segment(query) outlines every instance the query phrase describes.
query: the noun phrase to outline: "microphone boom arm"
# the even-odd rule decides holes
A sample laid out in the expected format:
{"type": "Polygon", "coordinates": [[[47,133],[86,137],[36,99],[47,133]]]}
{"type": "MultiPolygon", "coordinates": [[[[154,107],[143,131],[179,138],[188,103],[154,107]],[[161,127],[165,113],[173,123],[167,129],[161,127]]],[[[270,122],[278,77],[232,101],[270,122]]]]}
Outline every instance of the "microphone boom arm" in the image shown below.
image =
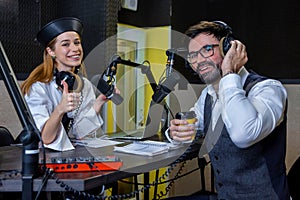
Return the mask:
{"type": "Polygon", "coordinates": [[[129,60],[126,60],[122,59],[118,56],[116,60],[115,60],[112,62],[116,61],[115,62],[129,66],[140,68],[142,73],[146,75],[153,91],[154,92],[156,91],[157,85],[155,81],[154,77],[151,71],[150,67],[145,65],[133,62],[129,60]]]}

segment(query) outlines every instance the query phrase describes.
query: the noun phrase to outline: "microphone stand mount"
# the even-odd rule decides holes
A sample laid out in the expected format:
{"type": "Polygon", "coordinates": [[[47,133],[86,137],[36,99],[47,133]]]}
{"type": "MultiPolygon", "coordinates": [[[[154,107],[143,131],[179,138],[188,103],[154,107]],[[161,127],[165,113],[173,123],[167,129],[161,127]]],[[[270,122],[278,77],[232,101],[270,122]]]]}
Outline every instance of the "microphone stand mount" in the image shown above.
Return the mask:
{"type": "Polygon", "coordinates": [[[23,127],[23,131],[21,133],[20,138],[22,142],[23,146],[22,157],[22,200],[29,200],[33,199],[33,179],[38,176],[38,171],[39,151],[38,144],[40,140],[40,135],[38,130],[35,125],[35,123],[27,106],[21,92],[17,82],[16,78],[6,55],[3,46],[0,40],[0,65],[1,69],[0,72],[13,103],[15,109],[21,122],[23,127]]]}
{"type": "MultiPolygon", "coordinates": [[[[125,60],[123,59],[119,56],[118,56],[111,62],[114,63],[118,63],[123,64],[129,66],[140,68],[143,74],[147,74],[146,75],[153,91],[155,93],[158,87],[158,85],[155,80],[150,68],[151,67],[142,64],[133,62],[129,60],[125,60]]],[[[163,102],[164,110],[161,121],[162,121],[161,129],[161,133],[163,133],[167,130],[168,124],[168,116],[169,110],[166,104],[165,99],[163,102]]],[[[166,68],[167,66],[167,77],[171,73],[173,64],[174,62],[174,58],[175,50],[167,50],[166,55],[167,53],[168,58],[166,68]]]]}
{"type": "Polygon", "coordinates": [[[150,67],[142,64],[133,62],[129,60],[125,60],[123,59],[119,56],[118,56],[111,62],[113,63],[115,62],[121,64],[138,68],[140,68],[142,73],[145,74],[146,74],[147,78],[150,83],[151,87],[154,93],[156,91],[157,85],[155,81],[154,77],[151,71],[150,67]]]}

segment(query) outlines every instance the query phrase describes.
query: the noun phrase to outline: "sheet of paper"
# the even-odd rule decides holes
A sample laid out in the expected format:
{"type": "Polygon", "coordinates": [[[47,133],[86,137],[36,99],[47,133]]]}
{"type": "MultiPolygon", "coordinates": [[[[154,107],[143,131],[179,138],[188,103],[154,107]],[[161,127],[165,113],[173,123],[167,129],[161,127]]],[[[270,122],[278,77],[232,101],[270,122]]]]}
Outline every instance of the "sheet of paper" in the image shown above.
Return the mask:
{"type": "Polygon", "coordinates": [[[123,146],[116,146],[114,147],[114,151],[139,155],[152,156],[162,154],[169,151],[171,146],[172,148],[173,149],[178,147],[170,143],[165,142],[155,141],[145,140],[147,141],[134,141],[133,143],[123,146]]]}

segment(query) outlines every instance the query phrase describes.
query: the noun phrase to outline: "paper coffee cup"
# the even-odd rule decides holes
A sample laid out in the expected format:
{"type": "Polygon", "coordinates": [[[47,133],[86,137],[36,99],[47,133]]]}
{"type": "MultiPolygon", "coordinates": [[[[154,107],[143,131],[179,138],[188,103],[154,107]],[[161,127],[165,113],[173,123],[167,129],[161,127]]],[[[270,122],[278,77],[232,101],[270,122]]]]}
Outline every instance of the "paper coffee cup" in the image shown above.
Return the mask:
{"type": "MultiPolygon", "coordinates": [[[[190,125],[194,126],[196,121],[196,115],[194,111],[189,111],[185,112],[180,112],[176,114],[176,119],[179,119],[186,120],[189,124],[190,125]]],[[[191,142],[195,139],[196,131],[195,131],[193,136],[192,136],[191,140],[185,141],[187,142],[191,142]]]]}

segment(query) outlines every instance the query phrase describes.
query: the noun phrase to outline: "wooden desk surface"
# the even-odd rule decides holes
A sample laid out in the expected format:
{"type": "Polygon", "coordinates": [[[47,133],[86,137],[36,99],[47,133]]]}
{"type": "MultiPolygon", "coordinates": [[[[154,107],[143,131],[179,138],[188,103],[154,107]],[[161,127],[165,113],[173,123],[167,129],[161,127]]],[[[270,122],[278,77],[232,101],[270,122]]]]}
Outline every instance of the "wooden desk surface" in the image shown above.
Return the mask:
{"type": "MultiPolygon", "coordinates": [[[[55,152],[57,151],[46,150],[46,158],[57,157],[80,157],[78,156],[86,157],[90,156],[113,155],[118,156],[123,161],[123,165],[120,170],[116,171],[85,172],[65,173],[55,173],[55,176],[69,186],[79,191],[84,191],[103,185],[115,182],[118,180],[129,177],[135,174],[140,174],[170,165],[172,163],[186,151],[186,147],[170,151],[166,153],[152,157],[148,157],[129,154],[113,152],[113,146],[110,146],[98,148],[93,148],[77,146],[75,150],[63,152],[55,152]]],[[[4,170],[17,170],[21,171],[22,165],[22,147],[14,147],[10,146],[8,147],[0,147],[0,175],[4,173],[9,173],[4,170]]],[[[0,178],[0,191],[22,191],[22,177],[21,174],[7,178],[0,178]]],[[[64,189],[53,179],[49,179],[43,191],[64,191],[64,189]]],[[[34,179],[33,188],[34,191],[38,191],[40,185],[42,181],[41,177],[34,179]]]]}

